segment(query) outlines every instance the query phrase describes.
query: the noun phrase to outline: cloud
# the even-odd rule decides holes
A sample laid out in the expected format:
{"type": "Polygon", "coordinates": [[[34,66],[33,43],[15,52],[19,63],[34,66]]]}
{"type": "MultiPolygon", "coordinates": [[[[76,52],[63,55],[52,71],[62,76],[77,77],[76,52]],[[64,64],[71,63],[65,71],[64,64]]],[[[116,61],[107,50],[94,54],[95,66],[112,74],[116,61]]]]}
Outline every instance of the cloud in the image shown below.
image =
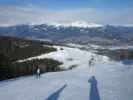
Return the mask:
{"type": "Polygon", "coordinates": [[[32,6],[26,7],[8,6],[0,6],[0,25],[6,25],[23,24],[39,24],[46,23],[59,22],[61,23],[75,21],[86,21],[92,23],[105,24],[109,24],[122,25],[133,24],[133,22],[132,17],[133,19],[132,9],[114,10],[104,10],[104,11],[99,9],[89,8],[70,9],[54,10],[52,9],[40,8],[32,6]]]}

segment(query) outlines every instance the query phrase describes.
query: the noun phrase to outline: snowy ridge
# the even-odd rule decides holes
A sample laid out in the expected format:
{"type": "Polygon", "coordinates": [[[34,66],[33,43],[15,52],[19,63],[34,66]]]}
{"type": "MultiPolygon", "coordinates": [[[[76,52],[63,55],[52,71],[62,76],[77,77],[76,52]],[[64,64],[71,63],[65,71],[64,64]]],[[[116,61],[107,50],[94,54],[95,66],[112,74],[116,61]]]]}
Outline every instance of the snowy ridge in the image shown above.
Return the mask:
{"type": "Polygon", "coordinates": [[[28,60],[39,59],[49,58],[63,62],[63,66],[62,64],[61,67],[66,68],[66,69],[72,66],[73,65],[81,66],[84,64],[82,63],[87,63],[87,65],[92,56],[95,58],[96,63],[99,62],[108,62],[109,60],[109,58],[105,56],[98,55],[91,52],[83,51],[77,48],[73,48],[60,46],[54,46],[54,48],[57,48],[57,51],[46,54],[43,54],[39,56],[28,58],[23,60],[19,60],[16,62],[24,62],[28,60]],[[85,59],[80,59],[83,58],[85,59]]]}
{"type": "Polygon", "coordinates": [[[83,21],[74,21],[76,22],[63,23],[52,23],[49,25],[53,25],[57,27],[63,26],[64,27],[78,27],[89,28],[98,27],[102,27],[104,25],[94,23],[90,23],[83,21]]]}

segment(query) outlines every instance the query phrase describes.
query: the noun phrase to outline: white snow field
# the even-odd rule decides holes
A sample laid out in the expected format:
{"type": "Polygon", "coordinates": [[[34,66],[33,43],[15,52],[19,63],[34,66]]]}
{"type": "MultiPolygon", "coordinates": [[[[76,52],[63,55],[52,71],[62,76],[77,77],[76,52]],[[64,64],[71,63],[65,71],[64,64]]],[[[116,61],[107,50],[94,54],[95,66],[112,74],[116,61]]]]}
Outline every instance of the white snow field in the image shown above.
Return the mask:
{"type": "Polygon", "coordinates": [[[118,62],[110,61],[108,57],[98,55],[94,54],[91,52],[85,51],[75,48],[74,48],[55,46],[58,50],[58,51],[47,54],[34,57],[23,60],[20,60],[20,62],[37,58],[41,59],[42,58],[52,58],[63,62],[64,63],[61,67],[69,68],[69,67],[73,65],[77,65],[77,67],[71,70],[64,71],[60,72],[52,72],[43,74],[38,80],[35,76],[23,77],[6,81],[0,82],[0,100],[133,100],[133,66],[131,65],[124,65],[120,62],[118,62]],[[90,68],[88,63],[92,55],[95,57],[95,65],[90,68]],[[59,49],[63,47],[63,50],[59,49]]]}

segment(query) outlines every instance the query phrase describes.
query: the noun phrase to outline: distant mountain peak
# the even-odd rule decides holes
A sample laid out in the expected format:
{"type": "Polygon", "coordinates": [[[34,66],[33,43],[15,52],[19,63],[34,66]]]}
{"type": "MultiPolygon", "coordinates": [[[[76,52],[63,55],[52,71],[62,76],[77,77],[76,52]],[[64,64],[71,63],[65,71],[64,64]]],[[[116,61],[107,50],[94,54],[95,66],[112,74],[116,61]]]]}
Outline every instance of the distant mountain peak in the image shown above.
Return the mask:
{"type": "Polygon", "coordinates": [[[57,27],[61,26],[66,27],[80,27],[87,28],[98,27],[102,27],[104,25],[94,23],[90,23],[83,21],[75,21],[75,22],[61,23],[51,23],[51,25],[53,25],[57,27]]]}

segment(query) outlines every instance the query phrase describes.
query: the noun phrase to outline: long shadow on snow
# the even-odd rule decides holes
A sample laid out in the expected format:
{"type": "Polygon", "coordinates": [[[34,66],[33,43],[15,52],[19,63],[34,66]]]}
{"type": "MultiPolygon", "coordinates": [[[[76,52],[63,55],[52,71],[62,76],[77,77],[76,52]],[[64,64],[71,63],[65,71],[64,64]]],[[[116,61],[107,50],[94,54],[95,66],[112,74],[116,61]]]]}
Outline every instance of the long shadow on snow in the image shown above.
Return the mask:
{"type": "Polygon", "coordinates": [[[67,85],[66,84],[63,86],[58,90],[49,96],[46,100],[58,100],[59,97],[61,92],[62,92],[67,85]]]}
{"type": "Polygon", "coordinates": [[[89,98],[90,96],[89,100],[100,100],[100,97],[99,92],[97,86],[97,81],[95,77],[96,76],[92,76],[88,81],[90,84],[91,88],[90,89],[90,93],[89,98]]]}

